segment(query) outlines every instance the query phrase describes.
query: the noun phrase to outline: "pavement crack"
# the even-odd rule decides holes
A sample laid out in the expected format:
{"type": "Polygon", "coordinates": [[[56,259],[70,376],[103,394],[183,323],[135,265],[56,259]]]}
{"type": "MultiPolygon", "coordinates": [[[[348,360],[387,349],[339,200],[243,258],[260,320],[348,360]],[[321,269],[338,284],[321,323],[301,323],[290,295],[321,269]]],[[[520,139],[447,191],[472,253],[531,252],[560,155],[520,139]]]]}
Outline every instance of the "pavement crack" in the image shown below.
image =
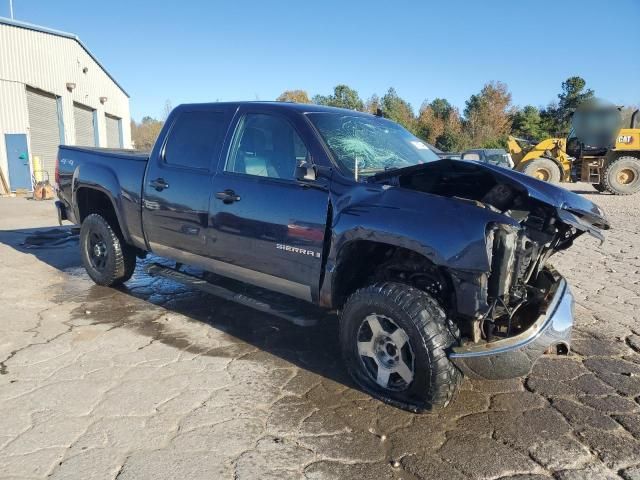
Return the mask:
{"type": "MultiPolygon", "coordinates": [[[[18,354],[34,346],[41,345],[46,345],[69,333],[73,330],[74,326],[70,325],[66,322],[61,322],[68,327],[66,331],[58,333],[58,334],[42,342],[34,342],[12,351],[10,353],[4,360],[0,361],[0,374],[4,375],[8,374],[8,370],[7,363],[18,354]]],[[[25,331],[38,334],[36,332],[30,332],[31,329],[25,331]]],[[[46,310],[41,311],[37,314],[39,315],[46,310]]]]}
{"type": "Polygon", "coordinates": [[[118,480],[123,472],[126,464],[130,457],[131,456],[127,456],[122,462],[118,470],[114,476],[114,480],[118,480]]]}

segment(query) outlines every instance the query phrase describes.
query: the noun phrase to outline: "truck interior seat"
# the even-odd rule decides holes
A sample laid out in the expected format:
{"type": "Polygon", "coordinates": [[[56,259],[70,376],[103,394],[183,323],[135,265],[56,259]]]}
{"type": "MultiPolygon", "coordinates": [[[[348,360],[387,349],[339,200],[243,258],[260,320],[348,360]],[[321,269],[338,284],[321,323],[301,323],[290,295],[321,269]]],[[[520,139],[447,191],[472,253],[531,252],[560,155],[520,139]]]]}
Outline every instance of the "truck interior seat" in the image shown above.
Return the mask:
{"type": "Polygon", "coordinates": [[[251,175],[274,177],[278,177],[277,173],[271,164],[269,157],[270,152],[266,148],[266,141],[264,132],[256,128],[249,127],[244,130],[234,171],[251,175]]]}

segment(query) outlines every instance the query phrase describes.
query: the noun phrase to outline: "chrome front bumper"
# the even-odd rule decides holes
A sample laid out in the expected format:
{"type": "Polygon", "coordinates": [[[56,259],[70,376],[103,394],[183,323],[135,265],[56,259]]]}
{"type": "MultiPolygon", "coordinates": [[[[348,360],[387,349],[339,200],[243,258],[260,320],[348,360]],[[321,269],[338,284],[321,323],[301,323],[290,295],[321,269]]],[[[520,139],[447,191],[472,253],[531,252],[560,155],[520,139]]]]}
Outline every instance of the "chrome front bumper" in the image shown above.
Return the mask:
{"type": "Polygon", "coordinates": [[[565,280],[561,278],[553,287],[555,291],[551,300],[547,305],[546,311],[542,313],[530,328],[516,336],[485,344],[475,344],[453,348],[449,356],[452,362],[468,377],[494,380],[527,376],[536,361],[551,347],[562,344],[569,348],[573,321],[574,298],[565,280]]]}

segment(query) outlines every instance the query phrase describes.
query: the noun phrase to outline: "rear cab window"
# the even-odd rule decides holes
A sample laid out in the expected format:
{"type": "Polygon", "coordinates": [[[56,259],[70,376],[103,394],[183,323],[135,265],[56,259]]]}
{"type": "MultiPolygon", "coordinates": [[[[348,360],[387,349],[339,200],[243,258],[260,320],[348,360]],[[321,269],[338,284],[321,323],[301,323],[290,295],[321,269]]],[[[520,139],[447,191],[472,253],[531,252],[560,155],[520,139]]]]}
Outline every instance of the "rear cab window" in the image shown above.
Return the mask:
{"type": "Polygon", "coordinates": [[[225,113],[221,111],[211,111],[199,110],[197,111],[185,111],[178,114],[169,132],[163,155],[163,162],[169,166],[202,170],[212,170],[212,164],[219,156],[226,129],[225,113]]]}

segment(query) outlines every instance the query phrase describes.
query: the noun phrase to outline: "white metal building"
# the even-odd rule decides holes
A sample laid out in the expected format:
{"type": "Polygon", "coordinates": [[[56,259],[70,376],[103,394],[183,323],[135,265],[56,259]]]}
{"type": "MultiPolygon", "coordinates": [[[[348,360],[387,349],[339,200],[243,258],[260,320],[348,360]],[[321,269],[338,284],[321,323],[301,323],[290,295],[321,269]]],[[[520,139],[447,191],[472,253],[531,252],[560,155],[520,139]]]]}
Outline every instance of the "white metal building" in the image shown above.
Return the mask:
{"type": "Polygon", "coordinates": [[[44,170],[53,179],[58,144],[123,148],[131,148],[129,97],[126,92],[75,35],[0,17],[0,168],[12,191],[21,188],[31,189],[31,179],[45,177],[44,170]]]}

